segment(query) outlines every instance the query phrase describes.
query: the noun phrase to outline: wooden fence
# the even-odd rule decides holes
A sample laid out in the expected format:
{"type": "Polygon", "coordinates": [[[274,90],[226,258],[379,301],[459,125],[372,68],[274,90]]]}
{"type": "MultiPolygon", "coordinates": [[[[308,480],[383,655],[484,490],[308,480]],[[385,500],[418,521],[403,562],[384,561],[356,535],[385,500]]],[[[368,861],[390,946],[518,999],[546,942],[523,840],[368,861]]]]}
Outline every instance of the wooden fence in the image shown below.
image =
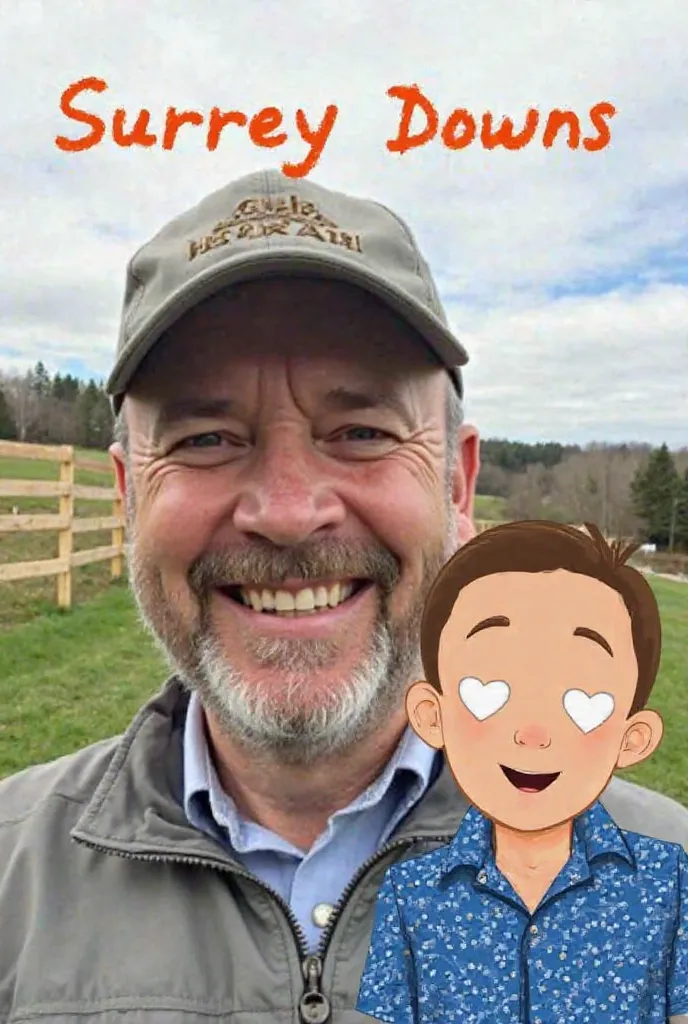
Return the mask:
{"type": "Polygon", "coordinates": [[[53,576],[57,577],[57,601],[60,608],[67,609],[72,606],[72,577],[74,569],[88,564],[110,560],[112,579],[119,578],[123,570],[125,524],[123,503],[115,487],[84,486],[75,483],[75,471],[81,469],[103,473],[115,482],[112,465],[83,457],[75,453],[74,447],[69,445],[53,446],[0,441],[0,458],[32,459],[59,463],[59,481],[0,479],[0,497],[34,498],[55,498],[59,500],[59,511],[55,514],[21,514],[16,510],[11,514],[0,515],[0,534],[45,531],[58,531],[58,553],[55,559],[0,564],[0,582],[6,582],[53,576]],[[75,499],[112,502],[112,515],[78,519],[73,512],[75,499]],[[111,545],[75,551],[73,542],[75,534],[112,530],[111,545]]]}

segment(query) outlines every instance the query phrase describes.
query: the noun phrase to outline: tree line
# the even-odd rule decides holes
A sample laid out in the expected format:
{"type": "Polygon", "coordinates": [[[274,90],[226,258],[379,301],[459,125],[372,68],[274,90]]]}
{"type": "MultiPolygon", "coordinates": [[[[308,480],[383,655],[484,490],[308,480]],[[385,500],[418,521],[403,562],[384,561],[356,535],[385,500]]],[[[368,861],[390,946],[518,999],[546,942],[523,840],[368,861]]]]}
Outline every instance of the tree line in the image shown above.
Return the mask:
{"type": "Polygon", "coordinates": [[[591,443],[585,447],[552,443],[531,445],[503,440],[488,439],[481,444],[482,465],[478,482],[478,493],[503,498],[505,517],[512,519],[546,519],[579,524],[588,521],[595,522],[606,536],[637,539],[655,545],[658,551],[688,552],[688,449],[671,452],[667,445],[591,443]]]}
{"type": "MultiPolygon", "coordinates": [[[[506,517],[513,519],[547,518],[569,523],[596,522],[607,536],[634,537],[655,545],[660,550],[688,552],[688,448],[671,453],[666,443],[656,448],[646,444],[591,444],[584,447],[549,442],[533,444],[494,438],[482,441],[478,493],[501,499],[506,517]]],[[[113,421],[110,403],[101,380],[83,381],[70,374],[50,374],[41,360],[24,374],[0,372],[0,438],[31,443],[66,444],[105,450],[111,442],[113,421]]]]}
{"type": "Polygon", "coordinates": [[[82,447],[106,450],[111,442],[113,421],[109,399],[104,390],[104,382],[83,381],[70,374],[51,376],[40,360],[34,367],[23,374],[0,372],[0,439],[43,444],[72,444],[82,447]]]}

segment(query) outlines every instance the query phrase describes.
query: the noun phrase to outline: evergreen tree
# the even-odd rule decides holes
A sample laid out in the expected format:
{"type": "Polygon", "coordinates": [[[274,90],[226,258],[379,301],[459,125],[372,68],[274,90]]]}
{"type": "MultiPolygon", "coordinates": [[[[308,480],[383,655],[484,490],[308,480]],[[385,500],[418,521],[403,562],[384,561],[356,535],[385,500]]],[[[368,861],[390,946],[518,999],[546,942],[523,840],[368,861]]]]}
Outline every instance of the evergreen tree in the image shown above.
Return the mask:
{"type": "Polygon", "coordinates": [[[33,374],[32,386],[36,393],[41,397],[46,397],[51,393],[52,389],[51,379],[46,367],[42,361],[38,361],[34,369],[33,374]]]}
{"type": "Polygon", "coordinates": [[[672,517],[674,513],[674,499],[679,495],[680,479],[673,458],[665,443],[652,452],[644,466],[640,468],[631,484],[631,491],[633,510],[643,525],[645,537],[650,542],[656,544],[660,550],[668,547],[670,540],[672,517]]]}
{"type": "Polygon", "coordinates": [[[68,374],[63,378],[62,387],[65,399],[71,403],[75,403],[79,392],[80,382],[75,376],[68,374]]]}
{"type": "Polygon", "coordinates": [[[674,548],[688,553],[688,467],[686,467],[678,497],[675,519],[674,548]]]}
{"type": "Polygon", "coordinates": [[[17,431],[15,421],[4,393],[0,388],[0,440],[17,440],[17,431]]]}
{"type": "Polygon", "coordinates": [[[104,382],[100,382],[95,386],[94,397],[94,405],[91,418],[91,427],[94,446],[106,451],[112,440],[113,416],[109,399],[105,391],[104,382]]]}
{"type": "Polygon", "coordinates": [[[104,388],[91,379],[86,385],[81,387],[77,401],[77,425],[78,443],[85,447],[106,449],[112,440],[112,416],[110,404],[104,388]]]}

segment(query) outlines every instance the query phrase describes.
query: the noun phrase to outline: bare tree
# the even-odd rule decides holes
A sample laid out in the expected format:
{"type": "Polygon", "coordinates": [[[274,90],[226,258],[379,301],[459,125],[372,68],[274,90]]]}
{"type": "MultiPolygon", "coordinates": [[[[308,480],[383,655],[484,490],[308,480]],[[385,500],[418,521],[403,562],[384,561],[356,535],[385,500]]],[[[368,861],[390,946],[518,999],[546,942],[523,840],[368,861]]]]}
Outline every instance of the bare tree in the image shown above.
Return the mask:
{"type": "Polygon", "coordinates": [[[34,389],[32,371],[28,371],[23,376],[16,374],[0,374],[1,385],[16,425],[18,439],[23,442],[31,439],[31,433],[39,421],[40,417],[40,398],[34,389]]]}
{"type": "Polygon", "coordinates": [[[551,518],[550,512],[551,498],[551,471],[539,462],[527,466],[524,472],[513,474],[509,493],[506,505],[506,514],[509,519],[516,520],[551,518]]]}
{"type": "Polygon", "coordinates": [[[502,497],[507,497],[509,493],[511,474],[506,470],[500,466],[485,461],[481,465],[477,488],[479,494],[484,495],[490,495],[502,497]]]}
{"type": "Polygon", "coordinates": [[[645,457],[645,451],[641,446],[631,447],[626,446],[592,445],[585,451],[570,455],[554,468],[552,474],[552,502],[570,522],[578,524],[587,521],[595,522],[607,537],[630,537],[636,534],[638,522],[632,510],[630,488],[631,482],[638,467],[645,457]]]}

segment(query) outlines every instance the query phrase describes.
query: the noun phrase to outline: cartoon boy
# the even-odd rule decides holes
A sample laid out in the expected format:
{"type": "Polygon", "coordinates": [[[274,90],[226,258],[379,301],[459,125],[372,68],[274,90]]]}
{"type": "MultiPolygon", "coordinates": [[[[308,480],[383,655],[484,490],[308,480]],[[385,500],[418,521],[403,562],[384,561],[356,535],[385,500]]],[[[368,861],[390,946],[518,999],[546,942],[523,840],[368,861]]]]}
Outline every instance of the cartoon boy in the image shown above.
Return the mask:
{"type": "Polygon", "coordinates": [[[660,715],[645,707],[657,674],[661,643],[659,614],[653,593],[643,576],[625,563],[632,550],[608,545],[594,525],[587,532],[549,522],[517,522],[493,528],[470,541],[442,568],[428,596],[422,621],[421,650],[426,679],[410,686],[406,705],[412,729],[430,746],[443,750],[455,779],[471,804],[449,845],[390,867],[382,883],[357,1009],[377,1020],[402,1024],[489,1022],[493,1024],[636,1024],[688,1022],[688,857],[681,846],[619,829],[598,800],[615,770],[637,764],[655,752],[664,731],[660,715]]]}

